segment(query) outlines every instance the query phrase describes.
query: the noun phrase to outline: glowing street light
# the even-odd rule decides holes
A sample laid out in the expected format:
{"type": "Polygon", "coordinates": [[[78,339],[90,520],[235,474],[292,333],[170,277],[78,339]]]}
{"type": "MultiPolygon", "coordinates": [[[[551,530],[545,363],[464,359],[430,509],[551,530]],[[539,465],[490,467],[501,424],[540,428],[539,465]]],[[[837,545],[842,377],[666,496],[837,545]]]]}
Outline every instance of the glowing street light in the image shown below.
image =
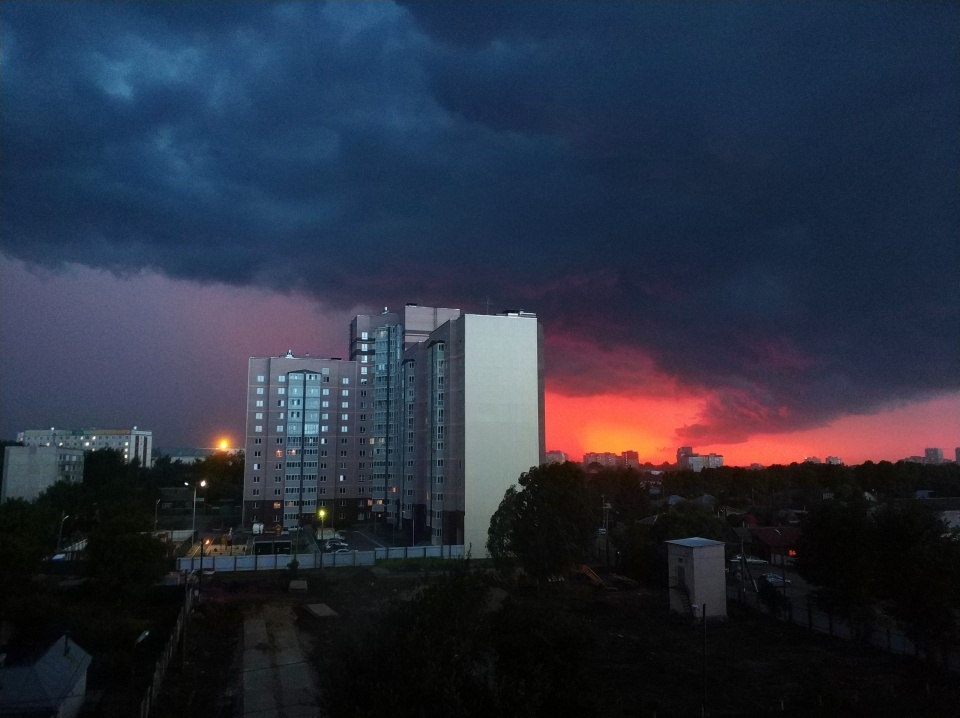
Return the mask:
{"type": "MultiPolygon", "coordinates": [[[[195,538],[196,536],[196,505],[198,484],[193,484],[193,501],[192,524],[192,530],[195,538]]],[[[204,480],[199,481],[199,488],[204,488],[208,483],[204,480]]],[[[190,486],[189,482],[184,482],[184,486],[190,486]]]]}
{"type": "Polygon", "coordinates": [[[321,530],[320,537],[322,541],[324,534],[324,521],[326,513],[325,509],[321,508],[318,511],[318,516],[321,521],[321,530]]]}

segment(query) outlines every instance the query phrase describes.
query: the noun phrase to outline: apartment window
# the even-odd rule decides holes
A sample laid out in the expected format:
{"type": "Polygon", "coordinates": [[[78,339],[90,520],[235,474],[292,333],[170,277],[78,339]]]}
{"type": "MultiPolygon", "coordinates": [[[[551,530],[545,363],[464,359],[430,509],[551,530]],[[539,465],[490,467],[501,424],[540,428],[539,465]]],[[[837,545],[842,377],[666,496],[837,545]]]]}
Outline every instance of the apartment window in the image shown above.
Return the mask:
{"type": "Polygon", "coordinates": [[[282,489],[278,487],[274,489],[274,495],[277,496],[281,496],[282,494],[282,489]]]}
{"type": "Polygon", "coordinates": [[[260,476],[254,476],[253,479],[253,483],[260,483],[260,476]]]}
{"type": "Polygon", "coordinates": [[[285,405],[285,400],[281,400],[283,399],[277,401],[277,406],[280,407],[284,407],[285,405]]]}
{"type": "Polygon", "coordinates": [[[286,391],[284,387],[279,387],[277,390],[278,395],[284,395],[286,391]]]}
{"type": "Polygon", "coordinates": [[[284,441],[283,437],[277,437],[275,441],[275,443],[279,445],[284,443],[284,441]]]}
{"type": "Polygon", "coordinates": [[[340,420],[343,421],[348,421],[349,419],[349,415],[347,414],[341,414],[340,416],[340,420]]]}
{"type": "Polygon", "coordinates": [[[343,377],[342,380],[342,384],[345,385],[349,385],[350,382],[348,377],[343,377]]]}
{"type": "Polygon", "coordinates": [[[348,428],[350,428],[346,425],[342,425],[340,428],[340,430],[343,434],[344,433],[348,432],[348,428]]]}
{"type": "Polygon", "coordinates": [[[277,433],[282,433],[284,430],[284,426],[282,425],[277,425],[276,429],[277,433]]]}
{"type": "Polygon", "coordinates": [[[258,412],[256,413],[255,414],[255,419],[262,420],[263,418],[263,414],[262,412],[258,412]]]}
{"type": "Polygon", "coordinates": [[[321,433],[328,433],[329,431],[329,426],[327,425],[321,425],[320,429],[321,433]]]}
{"type": "Polygon", "coordinates": [[[261,451],[259,450],[255,450],[254,452],[254,456],[256,457],[260,457],[261,455],[261,451]]]}
{"type": "Polygon", "coordinates": [[[256,403],[256,407],[260,408],[264,406],[264,401],[262,400],[257,400],[256,403]]]}
{"type": "Polygon", "coordinates": [[[257,445],[263,444],[262,443],[262,438],[255,438],[254,440],[254,444],[257,445]]]}
{"type": "Polygon", "coordinates": [[[252,494],[254,496],[259,496],[260,494],[260,489],[258,488],[254,488],[252,494]]]}
{"type": "Polygon", "coordinates": [[[279,375],[278,378],[278,382],[285,382],[286,380],[286,376],[284,375],[279,375]]]}
{"type": "Polygon", "coordinates": [[[261,425],[256,425],[254,431],[257,433],[262,433],[263,431],[263,426],[261,425]]]}
{"type": "Polygon", "coordinates": [[[263,395],[265,392],[264,387],[258,387],[256,390],[256,394],[261,395],[263,395]]]}
{"type": "Polygon", "coordinates": [[[253,470],[258,470],[261,468],[260,463],[254,463],[253,466],[253,470]]]}

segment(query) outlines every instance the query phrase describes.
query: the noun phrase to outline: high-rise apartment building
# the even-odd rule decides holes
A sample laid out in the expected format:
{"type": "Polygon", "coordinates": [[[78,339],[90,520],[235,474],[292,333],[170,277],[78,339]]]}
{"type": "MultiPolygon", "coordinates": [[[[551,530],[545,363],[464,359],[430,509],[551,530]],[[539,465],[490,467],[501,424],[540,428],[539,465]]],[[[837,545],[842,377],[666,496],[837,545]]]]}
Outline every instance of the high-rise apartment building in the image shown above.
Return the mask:
{"type": "Polygon", "coordinates": [[[152,468],[152,431],[140,430],[135,426],[131,429],[106,429],[92,428],[70,429],[26,430],[17,434],[17,440],[27,446],[47,446],[87,451],[107,448],[119,451],[128,462],[138,461],[141,467],[152,468]]]}
{"type": "Polygon", "coordinates": [[[351,323],[349,360],[293,356],[251,358],[249,364],[244,511],[245,524],[260,522],[292,528],[304,520],[314,524],[317,510],[324,507],[335,522],[383,521],[410,533],[413,542],[428,540],[434,544],[463,544],[477,556],[484,555],[487,527],[505,491],[528,468],[541,464],[544,454],[542,332],[534,314],[512,311],[496,316],[463,314],[458,310],[408,305],[399,312],[357,316],[351,323]]]}

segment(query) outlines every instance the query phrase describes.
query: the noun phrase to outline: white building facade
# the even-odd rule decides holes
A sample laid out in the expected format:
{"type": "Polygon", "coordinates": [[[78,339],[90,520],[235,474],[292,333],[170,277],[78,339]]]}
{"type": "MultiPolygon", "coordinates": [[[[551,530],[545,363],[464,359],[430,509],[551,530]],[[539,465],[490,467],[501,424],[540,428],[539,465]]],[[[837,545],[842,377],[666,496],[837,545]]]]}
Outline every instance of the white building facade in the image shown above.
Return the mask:
{"type": "Polygon", "coordinates": [[[94,428],[72,429],[28,430],[18,433],[17,440],[27,446],[42,446],[78,449],[82,451],[108,448],[121,452],[127,462],[138,461],[141,467],[152,468],[153,431],[140,430],[135,426],[131,429],[104,429],[94,428]]]}
{"type": "Polygon", "coordinates": [[[244,524],[258,522],[292,528],[302,522],[317,523],[317,511],[325,509],[325,524],[381,521],[405,532],[413,543],[466,545],[475,557],[485,555],[487,527],[507,488],[544,458],[542,329],[533,314],[518,312],[490,315],[461,314],[460,310],[409,305],[399,312],[357,316],[350,326],[350,360],[287,356],[250,359],[249,368],[244,496],[244,524]]]}
{"type": "Polygon", "coordinates": [[[32,501],[38,498],[41,493],[54,485],[59,480],[74,482],[82,482],[84,461],[84,451],[53,446],[7,446],[4,450],[2,484],[0,488],[0,503],[12,497],[32,501]]]}

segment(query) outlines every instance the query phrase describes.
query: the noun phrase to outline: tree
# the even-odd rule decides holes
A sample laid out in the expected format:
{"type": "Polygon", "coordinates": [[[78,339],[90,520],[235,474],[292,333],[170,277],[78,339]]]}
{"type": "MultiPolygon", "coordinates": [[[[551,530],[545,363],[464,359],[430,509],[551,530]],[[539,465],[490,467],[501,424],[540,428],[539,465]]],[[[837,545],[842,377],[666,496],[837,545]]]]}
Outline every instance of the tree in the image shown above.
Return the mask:
{"type": "Polygon", "coordinates": [[[527,573],[541,583],[550,577],[567,571],[574,564],[584,559],[599,522],[599,510],[586,486],[585,474],[578,464],[568,462],[533,468],[519,477],[520,491],[513,485],[505,493],[504,498],[491,520],[486,548],[496,561],[516,556],[527,573]]]}
{"type": "Polygon", "coordinates": [[[102,592],[109,595],[136,594],[150,586],[163,575],[165,568],[165,546],[148,532],[148,522],[137,516],[125,513],[115,513],[102,518],[90,533],[86,550],[90,575],[102,592]]]}
{"type": "Polygon", "coordinates": [[[657,516],[653,524],[635,524],[614,538],[621,552],[626,573],[656,585],[663,585],[667,579],[667,552],[665,541],[684,538],[697,537],[724,540],[727,530],[726,523],[704,506],[691,502],[680,502],[657,516]]]}
{"type": "Polygon", "coordinates": [[[492,602],[483,576],[469,573],[464,565],[437,583],[426,587],[418,597],[383,614],[367,635],[351,636],[348,644],[316,651],[324,665],[321,675],[325,713],[338,718],[383,716],[385,705],[393,718],[417,718],[428,715],[474,717],[517,716],[593,715],[591,693],[582,689],[592,640],[581,620],[556,610],[544,611],[542,605],[514,601],[492,602]]]}

